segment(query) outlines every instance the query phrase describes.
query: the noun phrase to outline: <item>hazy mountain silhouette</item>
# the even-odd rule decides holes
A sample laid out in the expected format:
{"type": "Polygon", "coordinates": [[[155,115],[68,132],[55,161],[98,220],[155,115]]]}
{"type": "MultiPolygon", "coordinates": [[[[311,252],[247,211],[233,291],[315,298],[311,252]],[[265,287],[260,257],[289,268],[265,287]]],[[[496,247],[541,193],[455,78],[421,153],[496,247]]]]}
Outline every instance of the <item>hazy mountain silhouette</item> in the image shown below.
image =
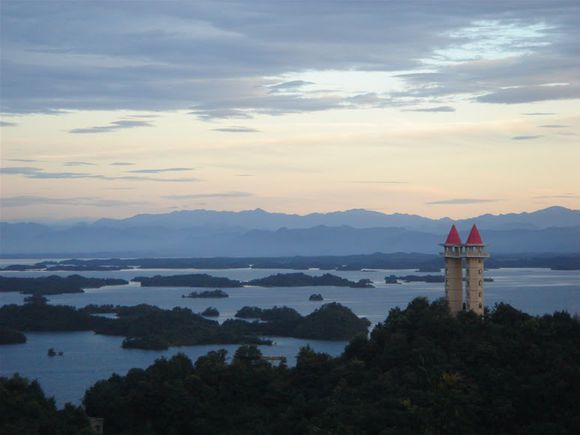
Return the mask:
{"type": "MultiPolygon", "coordinates": [[[[97,255],[182,256],[261,256],[362,254],[376,252],[410,252],[433,253],[438,251],[452,221],[448,219],[431,219],[415,215],[393,214],[389,215],[367,210],[353,210],[329,213],[315,213],[303,216],[268,212],[260,209],[240,212],[223,212],[203,210],[184,211],[165,214],[138,215],[127,219],[102,219],[94,223],[67,227],[20,223],[0,223],[1,254],[97,255]]],[[[472,224],[477,222],[491,251],[499,253],[542,252],[563,253],[580,252],[580,211],[557,207],[552,207],[535,212],[479,216],[474,218],[455,221],[464,237],[472,224]]]]}
{"type": "Polygon", "coordinates": [[[94,226],[120,228],[150,226],[160,226],[171,228],[205,227],[212,228],[236,228],[274,230],[281,228],[310,228],[316,226],[341,226],[346,225],[355,228],[394,227],[427,231],[445,229],[452,221],[460,228],[470,226],[475,220],[482,229],[506,229],[525,228],[534,229],[580,225],[580,210],[573,210],[562,207],[555,206],[533,212],[515,213],[496,215],[487,214],[468,219],[454,220],[448,218],[432,219],[416,215],[395,213],[389,214],[362,209],[355,209],[325,213],[314,213],[303,215],[279,213],[272,213],[259,209],[234,212],[229,211],[195,210],[176,211],[164,214],[141,214],[125,219],[102,219],[95,222],[94,226]]]}

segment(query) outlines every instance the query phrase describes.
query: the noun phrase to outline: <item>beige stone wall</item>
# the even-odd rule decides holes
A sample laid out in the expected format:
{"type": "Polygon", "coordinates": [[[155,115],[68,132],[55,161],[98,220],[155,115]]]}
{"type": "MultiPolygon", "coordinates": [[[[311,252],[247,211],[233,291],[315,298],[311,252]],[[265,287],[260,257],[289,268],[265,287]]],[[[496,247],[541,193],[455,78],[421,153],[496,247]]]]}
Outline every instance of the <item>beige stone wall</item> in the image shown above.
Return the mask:
{"type": "Polygon", "coordinates": [[[454,315],[463,310],[462,271],[462,258],[457,258],[445,257],[445,292],[449,307],[450,312],[454,315]]]}
{"type": "Polygon", "coordinates": [[[466,309],[474,312],[479,315],[483,315],[484,309],[484,259],[480,257],[466,257],[466,309]]]}

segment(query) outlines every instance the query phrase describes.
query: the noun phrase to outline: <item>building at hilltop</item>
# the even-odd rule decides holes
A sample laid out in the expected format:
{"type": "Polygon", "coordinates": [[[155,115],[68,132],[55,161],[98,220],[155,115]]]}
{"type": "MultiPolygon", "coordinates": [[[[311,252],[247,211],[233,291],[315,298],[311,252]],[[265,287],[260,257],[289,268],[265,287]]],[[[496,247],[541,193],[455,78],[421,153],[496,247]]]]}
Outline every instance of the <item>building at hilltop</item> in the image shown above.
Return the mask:
{"type": "Polygon", "coordinates": [[[476,225],[472,227],[465,244],[464,245],[454,224],[443,244],[443,254],[445,261],[445,293],[450,312],[454,315],[463,310],[468,310],[483,316],[484,308],[484,259],[489,256],[485,250],[485,246],[476,225]],[[464,297],[463,284],[465,281],[465,300],[464,297]],[[462,275],[465,267],[465,277],[462,275]]]}

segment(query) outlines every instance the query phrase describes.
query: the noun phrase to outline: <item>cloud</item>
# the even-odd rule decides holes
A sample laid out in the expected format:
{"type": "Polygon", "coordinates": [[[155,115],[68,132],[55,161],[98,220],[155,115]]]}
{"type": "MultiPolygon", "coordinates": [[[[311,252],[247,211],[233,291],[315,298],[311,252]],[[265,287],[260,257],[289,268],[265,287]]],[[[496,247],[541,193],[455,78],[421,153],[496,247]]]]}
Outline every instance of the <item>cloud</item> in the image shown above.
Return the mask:
{"type": "Polygon", "coordinates": [[[556,113],[550,112],[532,112],[528,113],[523,113],[523,115],[530,116],[543,116],[556,115],[556,113]]]}
{"type": "Polygon", "coordinates": [[[6,159],[6,161],[19,162],[30,163],[37,162],[41,162],[41,161],[33,159],[22,159],[15,158],[11,159],[6,159]]]}
{"type": "Polygon", "coordinates": [[[9,127],[19,125],[16,123],[5,121],[0,120],[0,127],[9,127]]]}
{"type": "Polygon", "coordinates": [[[281,91],[294,90],[300,88],[304,87],[303,86],[315,84],[313,82],[301,80],[295,80],[291,81],[284,82],[277,84],[268,86],[268,88],[274,91],[281,91]]]}
{"type": "Polygon", "coordinates": [[[548,86],[537,85],[535,86],[525,86],[514,88],[502,89],[494,91],[482,96],[476,97],[477,101],[487,103],[516,104],[536,102],[541,101],[556,100],[575,99],[580,98],[580,85],[548,86]]]}
{"type": "Polygon", "coordinates": [[[69,130],[69,133],[78,134],[107,133],[120,130],[141,127],[151,127],[152,125],[149,121],[126,120],[120,120],[112,122],[108,125],[104,126],[97,126],[85,128],[77,128],[69,130]]]}
{"type": "Polygon", "coordinates": [[[553,124],[545,124],[547,125],[542,125],[539,127],[546,128],[556,128],[554,129],[566,128],[571,127],[567,125],[553,124]]]}
{"type": "MultiPolygon", "coordinates": [[[[378,71],[397,74],[403,83],[396,92],[386,87],[379,106],[409,104],[449,104],[450,97],[466,94],[478,101],[493,103],[512,103],[567,98],[577,95],[579,62],[578,3],[573,1],[533,2],[530,7],[522,8],[520,2],[422,2],[420,10],[411,2],[372,2],[358,9],[347,3],[315,2],[306,9],[301,2],[267,2],[250,0],[240,3],[215,1],[177,2],[143,2],[138,9],[130,2],[117,2],[104,9],[99,2],[54,2],[2,2],[3,78],[2,82],[3,110],[9,113],[54,113],[71,110],[191,111],[201,119],[246,119],[260,113],[275,115],[360,107],[350,100],[352,91],[332,98],[310,92],[318,86],[341,88],[340,84],[315,80],[315,85],[299,73],[326,71],[378,71]],[[548,83],[570,83],[567,90],[541,86],[548,83]]],[[[104,133],[129,127],[113,124],[74,129],[73,133],[104,133]]],[[[360,94],[373,93],[371,84],[360,81],[360,94]]]]}
{"type": "Polygon", "coordinates": [[[137,201],[130,201],[107,199],[92,197],[80,197],[58,198],[28,195],[30,196],[19,196],[0,198],[0,205],[3,207],[18,207],[44,205],[61,205],[107,207],[129,206],[146,204],[145,202],[137,201]]]}
{"type": "Polygon", "coordinates": [[[41,169],[32,167],[0,167],[0,174],[17,175],[27,175],[36,173],[40,171],[41,171],[41,169]]]}
{"type": "MultiPolygon", "coordinates": [[[[168,178],[157,178],[153,177],[129,175],[125,176],[109,176],[97,174],[70,172],[47,172],[40,168],[28,167],[11,167],[9,168],[0,168],[0,174],[11,175],[20,175],[26,178],[35,179],[95,179],[109,181],[115,181],[119,180],[128,181],[147,181],[167,183],[170,182],[197,182],[202,180],[192,177],[168,178]]],[[[184,168],[169,168],[172,169],[186,169],[184,168]]]]}
{"type": "Polygon", "coordinates": [[[249,133],[260,132],[257,129],[240,126],[230,126],[232,127],[227,127],[217,128],[213,129],[214,131],[232,133],[249,133]]]}
{"type": "Polygon", "coordinates": [[[511,138],[512,140],[521,141],[529,140],[533,140],[543,137],[540,135],[518,135],[520,136],[515,136],[511,138]]]}
{"type": "Polygon", "coordinates": [[[426,202],[426,204],[431,205],[464,205],[495,202],[499,201],[496,199],[469,198],[454,198],[456,199],[440,200],[426,202]]]}
{"type": "Polygon", "coordinates": [[[113,162],[109,164],[112,166],[130,166],[135,165],[135,163],[129,162],[113,162]]]}
{"type": "Polygon", "coordinates": [[[437,106],[435,107],[426,108],[414,109],[407,109],[407,111],[422,112],[455,112],[455,108],[448,106],[437,106]]]}
{"type": "Polygon", "coordinates": [[[70,162],[66,162],[62,164],[65,166],[95,166],[95,163],[86,162],[78,161],[72,161],[70,162]]]}
{"type": "Polygon", "coordinates": [[[175,167],[173,168],[149,169],[144,169],[127,171],[130,173],[136,173],[153,174],[171,172],[179,172],[190,171],[194,169],[194,168],[175,167]]]}
{"type": "Polygon", "coordinates": [[[168,199],[176,200],[197,199],[223,198],[239,198],[250,197],[254,196],[254,194],[247,192],[232,191],[230,192],[204,193],[200,194],[169,195],[163,196],[163,198],[168,199]]]}

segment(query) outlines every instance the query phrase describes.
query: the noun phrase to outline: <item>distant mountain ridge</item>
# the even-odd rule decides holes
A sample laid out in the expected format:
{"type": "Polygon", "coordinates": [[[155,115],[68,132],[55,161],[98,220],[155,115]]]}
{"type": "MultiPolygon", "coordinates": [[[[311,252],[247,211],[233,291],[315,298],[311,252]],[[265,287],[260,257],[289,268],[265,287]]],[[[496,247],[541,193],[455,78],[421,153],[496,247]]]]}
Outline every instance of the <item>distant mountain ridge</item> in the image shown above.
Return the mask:
{"type": "Polygon", "coordinates": [[[453,220],[447,217],[438,219],[433,219],[417,215],[396,213],[388,214],[362,209],[355,209],[324,213],[312,213],[304,215],[268,212],[262,209],[248,210],[238,212],[205,210],[203,209],[178,211],[161,214],[141,214],[125,219],[101,219],[92,224],[99,227],[124,228],[131,227],[158,226],[172,228],[206,227],[211,228],[230,228],[276,230],[282,228],[297,229],[318,226],[349,226],[355,228],[397,227],[422,231],[440,231],[446,228],[453,222],[460,228],[467,228],[475,221],[481,229],[540,229],[552,227],[568,227],[580,225],[580,211],[558,206],[554,206],[532,212],[514,213],[496,215],[486,214],[466,219],[453,220]]]}
{"type": "MultiPolygon", "coordinates": [[[[129,256],[159,257],[164,256],[205,257],[281,256],[302,255],[341,255],[402,252],[433,253],[438,252],[452,221],[448,218],[434,220],[419,216],[398,214],[390,215],[363,210],[328,213],[317,213],[305,216],[270,213],[260,210],[240,212],[221,212],[202,210],[153,215],[140,215],[123,220],[103,219],[91,224],[76,225],[68,228],[26,223],[0,223],[0,254],[5,255],[44,255],[129,256]],[[384,224],[372,226],[377,220],[384,224]],[[327,224],[316,224],[321,221],[327,224]]],[[[534,212],[502,215],[486,215],[455,222],[464,238],[472,223],[477,223],[492,253],[580,253],[580,212],[556,206],[534,212]]]]}

